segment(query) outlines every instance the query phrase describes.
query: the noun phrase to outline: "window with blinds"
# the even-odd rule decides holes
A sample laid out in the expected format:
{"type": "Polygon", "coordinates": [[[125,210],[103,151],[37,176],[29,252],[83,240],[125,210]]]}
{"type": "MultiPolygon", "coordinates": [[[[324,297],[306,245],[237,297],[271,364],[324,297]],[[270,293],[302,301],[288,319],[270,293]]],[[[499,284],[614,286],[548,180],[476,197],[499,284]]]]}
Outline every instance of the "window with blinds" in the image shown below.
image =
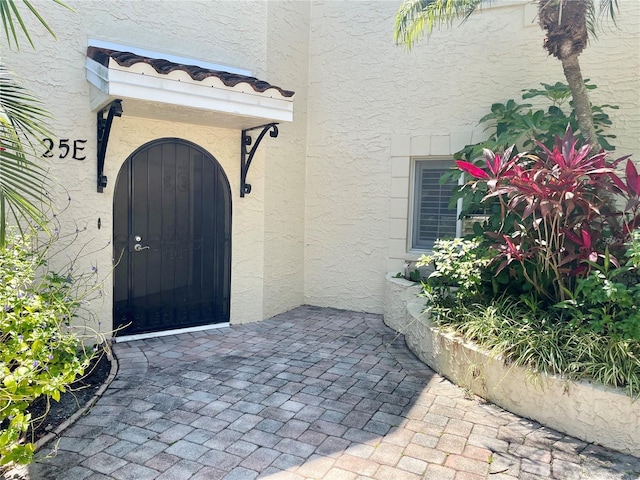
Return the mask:
{"type": "Polygon", "coordinates": [[[453,162],[449,160],[421,160],[415,162],[415,177],[413,215],[412,249],[431,249],[436,239],[447,238],[452,238],[456,236],[457,218],[457,208],[449,209],[448,205],[454,189],[458,182],[447,182],[441,186],[440,181],[442,174],[451,169],[453,162]]]}

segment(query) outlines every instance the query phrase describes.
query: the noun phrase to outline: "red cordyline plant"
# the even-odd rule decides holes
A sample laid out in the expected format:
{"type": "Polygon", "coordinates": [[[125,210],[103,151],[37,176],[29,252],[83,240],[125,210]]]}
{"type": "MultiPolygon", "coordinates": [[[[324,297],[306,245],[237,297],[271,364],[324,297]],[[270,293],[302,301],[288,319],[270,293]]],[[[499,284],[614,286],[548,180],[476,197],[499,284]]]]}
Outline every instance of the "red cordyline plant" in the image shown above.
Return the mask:
{"type": "Polygon", "coordinates": [[[456,163],[460,169],[475,178],[469,185],[474,189],[486,187],[487,192],[482,202],[495,198],[501,205],[502,224],[498,232],[484,232],[496,241],[494,248],[498,251],[496,276],[514,262],[520,265],[524,281],[529,282],[536,293],[552,302],[564,301],[573,290],[576,278],[588,272],[589,265],[586,261],[596,262],[608,254],[616,264],[615,253],[617,244],[621,246],[629,239],[629,233],[640,225],[640,177],[632,161],[626,157],[610,161],[604,151],[591,156],[590,145],[581,146],[568,128],[563,138],[557,138],[553,151],[538,143],[543,152],[541,156],[521,154],[512,157],[512,149],[508,149],[501,155],[485,150],[485,169],[460,159],[456,163]],[[626,160],[626,180],[622,179],[616,172],[616,166],[626,160]],[[623,209],[618,208],[620,198],[625,204],[623,209]]]}

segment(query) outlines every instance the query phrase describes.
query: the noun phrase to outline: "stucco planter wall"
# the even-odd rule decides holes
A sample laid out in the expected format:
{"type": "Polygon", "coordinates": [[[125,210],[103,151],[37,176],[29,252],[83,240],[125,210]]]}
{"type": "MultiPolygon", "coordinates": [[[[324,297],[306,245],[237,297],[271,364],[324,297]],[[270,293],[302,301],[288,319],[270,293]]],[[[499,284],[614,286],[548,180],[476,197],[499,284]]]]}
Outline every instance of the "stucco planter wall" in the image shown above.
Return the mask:
{"type": "Polygon", "coordinates": [[[386,281],[384,321],[388,326],[405,335],[406,344],[423,361],[433,369],[460,386],[516,414],[533,419],[544,425],[586,441],[592,442],[640,457],[640,402],[634,402],[621,390],[610,388],[584,381],[575,382],[553,376],[543,375],[536,376],[522,368],[505,365],[501,360],[492,358],[485,352],[453,335],[444,333],[431,326],[427,314],[422,313],[425,300],[416,296],[420,287],[405,280],[388,275],[386,281]]]}

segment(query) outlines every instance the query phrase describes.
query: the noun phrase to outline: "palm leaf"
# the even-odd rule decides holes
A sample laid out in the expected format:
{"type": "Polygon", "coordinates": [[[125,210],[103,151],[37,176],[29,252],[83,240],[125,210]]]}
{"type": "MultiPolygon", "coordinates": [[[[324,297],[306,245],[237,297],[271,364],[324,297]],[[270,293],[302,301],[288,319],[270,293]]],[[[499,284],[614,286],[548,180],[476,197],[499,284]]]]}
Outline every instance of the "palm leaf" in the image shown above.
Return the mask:
{"type": "MultiPolygon", "coordinates": [[[[425,35],[429,36],[434,28],[449,27],[457,20],[465,21],[486,1],[490,4],[490,0],[404,0],[396,16],[394,32],[394,36],[396,44],[405,44],[409,50],[425,35]]],[[[587,27],[590,34],[593,38],[597,38],[597,29],[604,17],[608,17],[615,23],[616,16],[619,10],[619,0],[589,0],[587,4],[587,27]]]]}
{"type": "Polygon", "coordinates": [[[0,17],[2,21],[3,28],[7,37],[8,42],[11,47],[11,39],[12,37],[17,45],[18,41],[17,35],[13,21],[13,17],[11,13],[11,8],[10,6],[11,0],[0,0],[0,17]]]}
{"type": "Polygon", "coordinates": [[[396,17],[395,26],[395,40],[397,44],[405,44],[409,50],[425,34],[429,36],[434,28],[449,27],[457,20],[466,21],[478,8],[485,0],[405,0],[401,6],[396,17]]]}
{"type": "MultiPolygon", "coordinates": [[[[22,31],[32,48],[36,48],[35,47],[21,14],[16,4],[16,0],[0,0],[0,17],[2,24],[9,46],[15,45],[16,48],[19,48],[19,43],[18,32],[22,31]]],[[[22,2],[27,8],[36,18],[43,27],[55,38],[56,37],[53,31],[29,0],[22,0],[22,2]]],[[[53,0],[53,2],[70,10],[73,10],[60,0],[53,0]]]]}
{"type": "Polygon", "coordinates": [[[616,23],[616,16],[619,10],[618,0],[600,0],[598,9],[595,0],[591,0],[588,5],[586,20],[589,33],[593,38],[597,38],[597,31],[598,27],[602,22],[603,18],[607,17],[616,23]]]}
{"type": "Polygon", "coordinates": [[[46,230],[47,224],[45,209],[49,201],[48,196],[49,182],[47,170],[38,157],[37,148],[40,144],[40,138],[52,136],[47,127],[47,120],[51,117],[43,108],[41,102],[16,83],[14,78],[4,66],[0,64],[0,248],[4,248],[5,244],[7,217],[11,217],[19,229],[26,220],[46,230]]]}

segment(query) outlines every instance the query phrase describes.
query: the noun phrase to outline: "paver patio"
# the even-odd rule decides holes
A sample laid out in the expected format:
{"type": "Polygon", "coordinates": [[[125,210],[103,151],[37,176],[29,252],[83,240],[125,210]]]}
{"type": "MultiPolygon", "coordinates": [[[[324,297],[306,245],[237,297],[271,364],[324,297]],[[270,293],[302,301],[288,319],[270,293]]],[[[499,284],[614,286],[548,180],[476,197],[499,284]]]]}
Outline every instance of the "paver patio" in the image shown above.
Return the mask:
{"type": "Polygon", "coordinates": [[[640,459],[577,440],[473,398],[467,398],[464,391],[427,368],[406,348],[403,339],[384,326],[379,315],[304,306],[260,323],[118,344],[113,347],[121,365],[117,377],[91,411],[40,452],[36,464],[8,473],[7,478],[82,480],[114,479],[127,480],[300,479],[391,480],[558,479],[640,479],[640,459]]]}

